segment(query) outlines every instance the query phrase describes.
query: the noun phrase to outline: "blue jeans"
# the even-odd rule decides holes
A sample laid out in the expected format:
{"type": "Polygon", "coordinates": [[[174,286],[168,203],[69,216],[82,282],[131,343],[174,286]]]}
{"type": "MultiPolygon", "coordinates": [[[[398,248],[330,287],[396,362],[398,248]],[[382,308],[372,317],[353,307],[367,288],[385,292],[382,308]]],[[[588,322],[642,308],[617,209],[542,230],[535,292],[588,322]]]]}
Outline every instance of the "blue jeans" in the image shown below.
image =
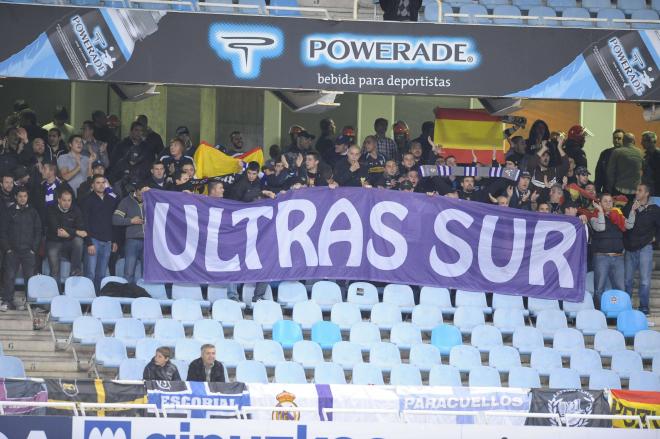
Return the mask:
{"type": "Polygon", "coordinates": [[[144,239],[127,239],[125,243],[125,259],[124,272],[123,274],[129,283],[135,283],[135,273],[138,261],[138,260],[143,263],[143,249],[144,239]]]}
{"type": "Polygon", "coordinates": [[[612,289],[624,290],[624,256],[610,256],[602,254],[594,254],[594,260],[595,301],[599,306],[600,302],[600,297],[606,286],[606,281],[609,279],[612,289]]]}
{"type": "Polygon", "coordinates": [[[636,271],[639,270],[640,275],[639,294],[639,307],[641,311],[646,312],[649,310],[649,295],[653,262],[653,251],[652,244],[649,244],[639,250],[635,251],[625,251],[625,287],[627,292],[632,295],[633,289],[633,279],[636,271]]]}
{"type": "Polygon", "coordinates": [[[239,299],[238,288],[238,284],[236,283],[230,283],[226,285],[227,289],[227,298],[231,300],[234,300],[238,301],[239,299]]]}
{"type": "Polygon", "coordinates": [[[112,243],[109,241],[100,241],[93,238],[91,240],[93,245],[95,246],[96,252],[94,256],[90,256],[86,250],[85,257],[85,276],[92,280],[97,291],[100,290],[100,282],[106,274],[112,249],[112,243]]]}

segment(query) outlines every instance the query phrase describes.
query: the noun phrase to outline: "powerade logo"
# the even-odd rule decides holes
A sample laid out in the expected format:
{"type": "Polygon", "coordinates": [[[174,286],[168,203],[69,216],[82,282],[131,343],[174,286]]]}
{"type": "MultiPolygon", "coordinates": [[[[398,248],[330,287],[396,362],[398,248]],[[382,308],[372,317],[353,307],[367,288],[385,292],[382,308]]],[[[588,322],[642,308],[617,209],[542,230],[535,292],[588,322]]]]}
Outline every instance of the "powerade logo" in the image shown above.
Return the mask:
{"type": "Polygon", "coordinates": [[[131,421],[85,421],[84,432],[84,439],[131,439],[131,421]]]}
{"type": "Polygon", "coordinates": [[[280,29],[267,25],[248,25],[221,23],[210,25],[208,38],[210,47],[216,52],[217,56],[230,62],[235,76],[242,79],[255,79],[259,77],[261,72],[261,63],[263,59],[279,57],[283,53],[284,38],[280,29]]]}
{"type": "Polygon", "coordinates": [[[335,68],[408,69],[443,70],[469,70],[477,67],[481,60],[474,41],[468,38],[431,37],[417,38],[406,36],[388,36],[345,34],[312,34],[302,40],[301,53],[303,63],[308,66],[324,65],[335,68]]]}
{"type": "MultiPolygon", "coordinates": [[[[624,87],[630,87],[633,92],[638,96],[642,96],[647,90],[652,88],[653,84],[653,80],[647,72],[647,64],[643,58],[638,48],[631,49],[629,58],[624,47],[618,37],[613,37],[608,40],[608,44],[611,52],[621,72],[624,76],[626,80],[624,87]]],[[[648,67],[648,71],[652,71],[652,67],[648,67]]]]}
{"type": "Polygon", "coordinates": [[[74,15],[70,21],[73,29],[84,51],[85,55],[88,60],[86,67],[90,66],[94,69],[98,76],[104,76],[108,70],[113,68],[116,59],[111,56],[110,52],[114,50],[114,47],[109,47],[106,39],[100,27],[96,26],[93,31],[92,35],[90,35],[85,24],[79,15],[74,15]]]}

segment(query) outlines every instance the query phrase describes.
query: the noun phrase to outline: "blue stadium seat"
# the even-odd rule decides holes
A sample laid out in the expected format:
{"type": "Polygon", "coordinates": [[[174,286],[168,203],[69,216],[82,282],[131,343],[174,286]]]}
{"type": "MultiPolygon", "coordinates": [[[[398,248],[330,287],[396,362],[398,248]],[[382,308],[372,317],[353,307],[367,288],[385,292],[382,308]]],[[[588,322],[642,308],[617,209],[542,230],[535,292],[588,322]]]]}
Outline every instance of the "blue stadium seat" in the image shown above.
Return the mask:
{"type": "MultiPolygon", "coordinates": [[[[449,3],[449,5],[453,8],[460,8],[462,5],[470,3],[470,1],[468,0],[451,0],[449,3]]],[[[445,9],[449,9],[451,8],[447,8],[445,9]]]]}
{"type": "Polygon", "coordinates": [[[549,387],[553,389],[581,389],[581,383],[580,376],[578,372],[572,369],[564,368],[559,369],[555,369],[550,372],[549,381],[549,387]]]}
{"type": "Polygon", "coordinates": [[[139,286],[145,289],[150,296],[154,299],[158,300],[161,305],[171,305],[172,300],[167,297],[166,289],[164,284],[158,283],[148,283],[143,280],[144,279],[140,279],[135,283],[139,286]]]}
{"type": "Polygon", "coordinates": [[[582,7],[588,9],[589,12],[596,13],[602,9],[612,8],[612,4],[611,0],[582,0],[582,7]]]}
{"type": "Polygon", "coordinates": [[[102,337],[97,341],[95,351],[95,363],[104,367],[105,368],[119,368],[123,360],[127,358],[126,348],[121,340],[111,337],[102,337]]]}
{"type": "Polygon", "coordinates": [[[137,340],[136,345],[135,354],[135,358],[143,360],[149,362],[155,355],[156,349],[164,345],[160,340],[152,338],[145,338],[137,340]]]}
{"type": "Polygon", "coordinates": [[[633,309],[630,297],[626,292],[618,290],[609,290],[602,293],[601,298],[601,311],[604,312],[607,318],[616,318],[620,312],[633,309]]]}
{"type": "Polygon", "coordinates": [[[342,331],[346,331],[350,330],[352,326],[362,320],[360,311],[357,304],[340,302],[333,305],[331,312],[331,321],[339,326],[342,331]]]}
{"type": "Polygon", "coordinates": [[[487,306],[487,301],[485,293],[481,292],[475,292],[460,290],[456,290],[455,300],[456,308],[467,307],[476,307],[481,309],[486,314],[492,314],[492,308],[487,306]]]}
{"type": "Polygon", "coordinates": [[[517,295],[513,295],[494,293],[492,296],[492,309],[495,311],[499,309],[518,309],[523,311],[524,316],[528,316],[529,312],[525,309],[522,296],[517,295]]]}
{"type": "Polygon", "coordinates": [[[299,324],[289,320],[279,320],[273,325],[272,332],[272,339],[280,343],[284,349],[291,349],[296,342],[303,339],[302,329],[299,324]]]}
{"type": "Polygon", "coordinates": [[[436,306],[441,309],[442,313],[445,314],[454,315],[455,309],[451,302],[451,297],[448,289],[444,288],[430,287],[425,286],[421,288],[420,295],[420,304],[431,305],[436,306]]]}
{"type": "Polygon", "coordinates": [[[577,1],[575,0],[548,0],[547,2],[547,6],[552,8],[556,10],[556,11],[563,12],[565,9],[570,8],[576,8],[577,6],[577,1]]]}
{"type": "Polygon", "coordinates": [[[163,318],[161,307],[159,303],[156,299],[144,297],[141,297],[134,300],[131,305],[131,316],[140,320],[146,325],[154,325],[156,321],[163,318]]]}
{"type": "Polygon", "coordinates": [[[655,373],[660,375],[660,354],[655,354],[652,360],[652,371],[655,373]]]}
{"type": "Polygon", "coordinates": [[[307,381],[303,367],[298,363],[291,361],[283,361],[275,364],[274,378],[274,382],[282,384],[307,384],[307,381]]]}
{"type": "Polygon", "coordinates": [[[422,342],[422,335],[420,330],[413,324],[409,322],[404,322],[393,325],[390,335],[390,342],[395,344],[400,350],[409,350],[411,346],[422,342]]]}
{"type": "Polygon", "coordinates": [[[0,377],[7,378],[25,378],[25,371],[23,363],[21,359],[17,357],[2,355],[0,355],[0,377]]]}
{"type": "Polygon", "coordinates": [[[556,11],[548,6],[532,6],[529,11],[528,16],[539,17],[535,19],[526,20],[528,25],[537,26],[558,26],[559,21],[553,18],[557,16],[556,11]]]}
{"type": "Polygon", "coordinates": [[[119,319],[123,317],[123,312],[119,300],[114,297],[102,296],[96,298],[92,301],[91,312],[92,316],[98,318],[103,324],[108,325],[114,324],[119,319]]]}
{"type": "Polygon", "coordinates": [[[543,299],[531,297],[528,300],[528,308],[529,312],[532,316],[536,316],[540,312],[544,310],[558,310],[560,309],[558,300],[543,299]]]}
{"type": "Polygon", "coordinates": [[[451,349],[449,357],[449,364],[454,366],[462,372],[468,372],[475,367],[481,366],[481,356],[479,352],[475,347],[466,345],[457,345],[451,349]]]}
{"type": "Polygon", "coordinates": [[[415,386],[422,386],[422,379],[420,369],[416,366],[409,364],[397,364],[392,367],[390,378],[390,385],[415,386]]]}
{"type": "Polygon", "coordinates": [[[571,302],[563,301],[563,309],[569,318],[576,318],[577,312],[584,310],[594,310],[594,304],[592,295],[588,292],[585,292],[583,300],[580,302],[571,302]]]}
{"type": "Polygon", "coordinates": [[[314,384],[326,384],[330,385],[335,384],[346,384],[346,379],[343,368],[338,364],[331,362],[324,362],[316,365],[314,369],[314,384]]]}
{"type": "Polygon", "coordinates": [[[349,335],[349,339],[351,342],[359,344],[364,352],[368,352],[373,344],[381,342],[381,338],[380,331],[374,323],[366,322],[356,322],[351,328],[349,335]]]}
{"type": "Polygon", "coordinates": [[[228,14],[235,13],[238,11],[230,6],[224,7],[226,6],[217,6],[214,4],[224,4],[231,5],[233,0],[212,0],[214,1],[209,1],[210,5],[207,5],[207,2],[203,1],[198,2],[198,5],[201,11],[202,12],[223,13],[228,14]]]}
{"type": "Polygon", "coordinates": [[[361,345],[355,343],[342,341],[335,344],[332,349],[332,361],[345,369],[343,370],[351,370],[355,364],[362,363],[363,361],[361,345]]]}
{"type": "Polygon", "coordinates": [[[384,382],[381,369],[377,366],[373,364],[369,363],[358,363],[353,367],[352,376],[352,383],[360,385],[383,385],[384,382]]]}
{"type": "Polygon", "coordinates": [[[430,22],[438,22],[439,14],[439,10],[438,3],[434,1],[424,4],[424,10],[423,21],[430,22]]]}
{"type": "Polygon", "coordinates": [[[614,352],[627,349],[624,336],[618,331],[611,329],[605,329],[597,332],[594,338],[594,349],[598,351],[602,357],[611,357],[614,352]]]}
{"type": "Polygon", "coordinates": [[[523,25],[523,19],[514,17],[522,16],[522,12],[520,10],[517,6],[507,5],[497,5],[493,10],[493,16],[508,16],[508,18],[500,17],[501,18],[493,17],[493,23],[497,25],[523,25]]]}
{"type": "Polygon", "coordinates": [[[318,321],[311,327],[311,340],[319,344],[322,349],[329,350],[334,346],[334,344],[342,340],[340,327],[333,322],[325,321],[318,321]]]}
{"type": "Polygon", "coordinates": [[[265,0],[239,0],[239,5],[247,5],[256,6],[259,8],[239,8],[240,13],[252,15],[261,15],[265,13],[265,0]]]}
{"type": "Polygon", "coordinates": [[[177,340],[175,347],[174,358],[180,360],[185,360],[189,362],[201,357],[201,349],[202,343],[197,340],[184,338],[177,340]]]}
{"type": "Polygon", "coordinates": [[[545,346],[542,332],[537,328],[526,326],[515,328],[512,339],[512,344],[521,354],[526,355],[530,354],[534,349],[545,346]]]}
{"type": "Polygon", "coordinates": [[[635,334],[634,341],[634,350],[639,353],[642,358],[646,360],[652,359],[656,354],[660,354],[660,332],[653,330],[641,330],[635,334]]]}
{"type": "Polygon", "coordinates": [[[274,367],[278,362],[285,361],[284,352],[282,346],[277,341],[271,340],[259,340],[254,343],[253,354],[253,359],[262,362],[267,367],[274,367]]]}
{"type": "Polygon", "coordinates": [[[220,299],[215,301],[212,308],[212,318],[222,323],[223,327],[233,328],[236,323],[243,320],[243,314],[241,304],[232,300],[226,299],[220,299]]]}
{"type": "Polygon", "coordinates": [[[485,324],[485,320],[483,310],[478,307],[458,307],[454,315],[454,325],[464,334],[470,334],[474,327],[485,324]]]}
{"type": "Polygon", "coordinates": [[[215,301],[228,298],[227,293],[228,285],[215,284],[213,285],[208,285],[207,290],[207,299],[212,305],[215,301]]]}
{"type": "Polygon", "coordinates": [[[617,321],[617,330],[621,332],[626,337],[633,337],[640,331],[648,329],[648,322],[645,314],[637,310],[625,310],[618,314],[617,321]]]}
{"type": "Polygon", "coordinates": [[[477,17],[477,15],[484,16],[488,15],[488,12],[485,6],[478,4],[464,4],[460,6],[459,14],[467,14],[467,17],[459,17],[459,22],[463,23],[476,24],[490,24],[491,20],[486,17],[477,17]]]}
{"type": "Polygon", "coordinates": [[[509,372],[512,368],[521,366],[521,361],[519,351],[511,346],[494,346],[489,353],[489,361],[488,365],[495,368],[500,372],[509,372]]]}
{"type": "Polygon", "coordinates": [[[41,275],[34,275],[28,280],[27,289],[27,304],[45,305],[50,304],[53,298],[60,295],[57,283],[55,279],[49,276],[41,275]]]}
{"type": "Polygon", "coordinates": [[[585,335],[595,335],[599,331],[607,328],[607,323],[605,315],[600,311],[594,309],[588,310],[584,309],[577,312],[575,327],[585,335]]]}
{"type": "Polygon", "coordinates": [[[202,291],[200,285],[192,284],[172,284],[172,300],[183,299],[187,299],[197,301],[200,303],[201,307],[206,308],[210,307],[210,302],[203,299],[202,291]]]}
{"type": "Polygon", "coordinates": [[[650,371],[642,371],[636,371],[631,373],[629,380],[629,389],[632,390],[654,392],[660,392],[660,376],[650,371]]]}
{"type": "Polygon", "coordinates": [[[513,0],[513,5],[517,6],[520,10],[524,11],[528,11],[533,7],[538,6],[542,6],[543,4],[542,0],[513,0]]]}
{"type": "Polygon", "coordinates": [[[569,27],[594,27],[594,21],[588,21],[591,17],[588,10],[581,8],[567,8],[563,10],[562,17],[572,18],[572,20],[562,20],[562,26],[569,27]]]}
{"type": "Polygon", "coordinates": [[[631,20],[651,20],[656,21],[656,23],[633,22],[632,21],[631,26],[635,29],[656,29],[660,28],[660,23],[657,23],[660,19],[657,10],[647,9],[637,10],[632,11],[631,16],[631,20]]]}
{"type": "Polygon", "coordinates": [[[613,352],[611,362],[610,369],[618,373],[620,377],[625,379],[630,377],[633,372],[643,370],[643,365],[642,360],[638,353],[630,350],[622,350],[622,351],[613,352]]]}
{"type": "Polygon", "coordinates": [[[320,346],[313,341],[301,340],[294,344],[292,352],[292,360],[302,365],[306,369],[313,369],[318,364],[324,361],[323,352],[320,346]]]}
{"type": "Polygon", "coordinates": [[[295,322],[299,323],[304,330],[310,330],[315,323],[323,320],[322,310],[316,302],[311,300],[305,300],[295,304],[293,308],[292,318],[295,322]]]}
{"type": "Polygon", "coordinates": [[[314,301],[321,307],[322,311],[327,312],[331,310],[334,304],[342,302],[341,289],[337,283],[330,281],[316,281],[312,287],[311,298],[314,301]]]}
{"type": "Polygon", "coordinates": [[[87,305],[91,304],[96,297],[94,285],[90,279],[82,276],[71,276],[66,279],[65,283],[64,294],[69,297],[77,299],[80,303],[80,304],[87,305]]]}
{"type": "Polygon", "coordinates": [[[411,287],[407,285],[395,284],[389,284],[384,287],[383,294],[383,303],[390,303],[398,306],[403,313],[411,313],[415,304],[413,291],[411,287]]]}
{"type": "Polygon", "coordinates": [[[356,304],[362,311],[369,311],[373,306],[379,302],[378,291],[374,285],[366,282],[354,282],[348,286],[348,293],[347,302],[356,304]]]}
{"type": "Polygon", "coordinates": [[[580,349],[571,353],[570,358],[570,368],[576,370],[580,375],[585,377],[590,376],[593,372],[602,368],[602,363],[601,358],[598,352],[592,349],[580,349]]]}
{"type": "Polygon", "coordinates": [[[261,300],[253,304],[253,317],[254,321],[260,324],[264,330],[271,330],[274,323],[280,320],[283,320],[283,315],[281,306],[278,303],[271,300],[261,300]]]}
{"type": "MultiPolygon", "coordinates": [[[[660,0],[652,0],[651,3],[651,7],[652,9],[657,11],[660,10],[660,0]]],[[[659,197],[651,197],[654,198],[656,201],[656,205],[659,197]]]]}
{"type": "Polygon", "coordinates": [[[507,5],[509,4],[508,0],[480,0],[480,4],[484,5],[485,7],[489,9],[493,9],[501,5],[507,5]]]}
{"type": "MultiPolygon", "coordinates": [[[[252,300],[256,284],[252,283],[250,284],[243,284],[242,289],[242,299],[245,304],[249,307],[253,306],[252,300]]],[[[273,300],[273,296],[272,289],[271,285],[268,285],[264,297],[265,300],[273,300]]]]}
{"type": "Polygon", "coordinates": [[[239,362],[236,368],[236,381],[247,383],[255,383],[268,384],[268,378],[266,368],[262,363],[254,360],[244,360],[239,362]]]}
{"type": "Polygon", "coordinates": [[[493,325],[500,330],[503,335],[511,335],[517,327],[525,326],[525,319],[523,310],[515,308],[500,308],[495,310],[493,317],[493,325]]]}
{"type": "Polygon", "coordinates": [[[570,357],[571,353],[585,348],[585,343],[584,338],[581,332],[573,328],[564,328],[556,331],[553,340],[553,348],[561,354],[564,358],[570,357]]]}
{"type": "Polygon", "coordinates": [[[502,335],[498,328],[490,325],[480,325],[472,328],[471,339],[471,345],[476,347],[481,352],[489,352],[494,347],[503,345],[502,335]]]}
{"type": "Polygon", "coordinates": [[[430,305],[421,304],[413,307],[411,320],[421,331],[428,332],[432,331],[433,328],[443,323],[442,311],[438,307],[430,305]]]}
{"type": "Polygon", "coordinates": [[[176,367],[182,380],[186,380],[189,367],[189,361],[180,359],[170,359],[170,363],[171,361],[176,367]]]}
{"type": "Polygon", "coordinates": [[[154,328],[154,338],[160,340],[163,346],[174,347],[178,339],[185,338],[185,332],[184,327],[181,322],[171,319],[162,319],[157,321],[156,322],[154,328]]]}
{"type": "Polygon", "coordinates": [[[487,366],[479,366],[470,370],[468,382],[470,387],[501,387],[501,382],[500,375],[497,369],[487,366]]]}
{"type": "Polygon", "coordinates": [[[619,375],[614,371],[607,369],[603,369],[599,370],[595,370],[590,374],[589,378],[588,389],[591,390],[618,389],[621,389],[621,384],[619,375]]]}
{"type": "Polygon", "coordinates": [[[118,380],[124,380],[141,381],[143,377],[143,373],[145,368],[147,364],[147,361],[141,359],[135,358],[125,358],[121,363],[119,369],[118,380]]]}
{"type": "Polygon", "coordinates": [[[80,316],[73,321],[72,334],[72,341],[82,345],[95,345],[99,339],[105,337],[102,322],[96,318],[91,316],[80,316]]]}
{"type": "Polygon", "coordinates": [[[568,326],[566,316],[562,311],[546,309],[538,313],[536,321],[536,328],[542,331],[544,339],[551,340],[557,330],[567,328],[568,326]]]}
{"type": "Polygon", "coordinates": [[[395,365],[401,363],[401,358],[399,349],[395,344],[386,342],[380,342],[372,344],[369,354],[369,363],[373,364],[381,368],[381,370],[388,371],[395,365]]]}
{"type": "MultiPolygon", "coordinates": [[[[116,263],[115,268],[115,273],[118,275],[124,275],[125,263],[125,258],[119,258],[116,263]]],[[[134,275],[136,279],[142,279],[142,262],[138,260],[136,267],[134,275]]],[[[106,7],[113,7],[122,8],[127,7],[123,3],[123,1],[118,1],[115,3],[121,3],[121,5],[113,6],[107,3],[113,3],[113,1],[104,0],[103,2],[106,7]]],[[[92,0],[90,1],[96,1],[92,0]]]]}
{"type": "Polygon", "coordinates": [[[215,342],[216,352],[216,359],[222,363],[226,367],[235,368],[242,361],[246,360],[244,348],[240,343],[234,340],[219,340],[215,342]]]}
{"type": "Polygon", "coordinates": [[[233,339],[241,344],[245,350],[251,351],[253,349],[255,342],[264,339],[263,329],[258,323],[253,320],[242,320],[235,323],[233,331],[233,339]]]}
{"type": "Polygon", "coordinates": [[[536,369],[528,367],[514,367],[510,369],[508,377],[508,387],[535,388],[541,388],[541,383],[539,374],[536,369]]]}
{"type": "Polygon", "coordinates": [[[390,303],[378,303],[372,306],[370,316],[370,321],[378,326],[382,330],[390,330],[396,324],[402,322],[402,315],[399,307],[390,303]]]}
{"type": "Polygon", "coordinates": [[[435,364],[441,364],[441,356],[438,348],[430,344],[418,343],[411,347],[409,355],[409,364],[416,365],[421,371],[428,372],[435,364]]]}
{"type": "Polygon", "coordinates": [[[121,340],[127,348],[134,349],[139,339],[145,338],[145,328],[143,323],[141,320],[134,318],[121,318],[115,323],[114,332],[114,337],[121,340]]]}
{"type": "Polygon", "coordinates": [[[552,370],[558,368],[562,368],[562,358],[560,353],[551,348],[542,347],[533,350],[531,354],[530,366],[538,371],[541,376],[548,376],[552,370]]]}
{"type": "Polygon", "coordinates": [[[608,21],[600,21],[596,23],[596,26],[600,28],[627,28],[630,26],[626,23],[613,21],[616,20],[625,19],[625,14],[621,10],[613,8],[607,8],[598,10],[597,15],[597,19],[604,19],[608,21]]]}
{"type": "Polygon", "coordinates": [[[190,299],[177,299],[173,301],[171,313],[172,319],[176,320],[182,323],[184,327],[192,327],[195,321],[203,319],[202,310],[198,301],[190,299]]]}
{"type": "Polygon", "coordinates": [[[431,344],[437,347],[442,355],[449,355],[452,348],[458,345],[462,345],[462,335],[458,328],[452,325],[442,324],[432,330],[431,340],[431,344]]]}
{"type": "Polygon", "coordinates": [[[617,0],[617,7],[623,10],[625,14],[630,15],[635,11],[638,10],[646,9],[646,4],[645,0],[617,0]]]}
{"type": "MultiPolygon", "coordinates": [[[[287,10],[269,9],[269,15],[276,16],[299,16],[301,15],[300,11],[294,10],[287,10]]],[[[297,0],[270,0],[270,6],[283,7],[295,7],[299,6],[297,0]]]]}
{"type": "Polygon", "coordinates": [[[101,290],[107,283],[112,282],[114,282],[123,284],[127,284],[128,282],[124,277],[118,276],[105,276],[101,281],[100,286],[101,290]]]}
{"type": "Polygon", "coordinates": [[[194,339],[202,343],[207,343],[214,344],[217,339],[224,339],[224,331],[220,322],[212,319],[202,319],[195,322],[193,326],[193,339],[194,339]]]}
{"type": "Polygon", "coordinates": [[[431,369],[429,376],[429,386],[437,386],[460,387],[462,386],[461,376],[459,370],[455,366],[449,365],[436,364],[431,369]]]}
{"type": "Polygon", "coordinates": [[[296,281],[282,281],[278,287],[278,303],[286,309],[292,309],[296,303],[307,301],[308,300],[307,289],[303,283],[296,281]]]}

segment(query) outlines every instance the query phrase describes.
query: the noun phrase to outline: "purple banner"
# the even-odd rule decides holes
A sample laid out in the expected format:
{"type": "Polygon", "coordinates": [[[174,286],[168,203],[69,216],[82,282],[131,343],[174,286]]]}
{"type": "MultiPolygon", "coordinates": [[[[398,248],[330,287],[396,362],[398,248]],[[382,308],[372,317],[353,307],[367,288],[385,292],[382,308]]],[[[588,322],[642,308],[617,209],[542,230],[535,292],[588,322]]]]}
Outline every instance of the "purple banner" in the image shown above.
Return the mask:
{"type": "Polygon", "coordinates": [[[536,213],[450,198],[375,189],[349,188],[309,188],[287,192],[274,199],[248,203],[189,194],[152,190],[144,194],[146,209],[144,272],[145,280],[150,282],[217,283],[318,279],[350,279],[433,286],[575,301],[582,301],[585,289],[587,239],[584,225],[576,218],[558,215],[536,213]]]}

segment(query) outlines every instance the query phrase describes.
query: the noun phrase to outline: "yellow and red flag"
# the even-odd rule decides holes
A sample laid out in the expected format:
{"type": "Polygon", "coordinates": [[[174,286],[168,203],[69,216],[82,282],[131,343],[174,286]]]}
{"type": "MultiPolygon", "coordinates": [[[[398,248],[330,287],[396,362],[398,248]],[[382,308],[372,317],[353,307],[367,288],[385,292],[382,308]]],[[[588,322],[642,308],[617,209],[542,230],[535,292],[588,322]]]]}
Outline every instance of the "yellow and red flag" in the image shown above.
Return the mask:
{"type": "Polygon", "coordinates": [[[241,155],[234,157],[228,155],[206,143],[201,143],[194,154],[195,172],[197,178],[202,178],[219,176],[238,173],[242,172],[242,166],[241,162],[257,161],[262,166],[264,162],[263,150],[259,147],[255,148],[241,155]]]}
{"type": "MultiPolygon", "coordinates": [[[[642,423],[646,424],[646,416],[656,416],[660,415],[660,392],[631,391],[627,390],[610,390],[610,401],[611,413],[614,415],[635,415],[640,416],[642,423]]],[[[613,427],[624,428],[639,428],[639,422],[631,420],[614,420],[612,423],[613,427]]],[[[649,423],[650,429],[656,429],[660,428],[660,421],[654,420],[649,423]]]]}
{"type": "Polygon", "coordinates": [[[499,117],[489,115],[485,110],[446,109],[438,107],[434,109],[435,117],[434,142],[443,146],[444,156],[454,155],[459,163],[472,163],[472,149],[477,156],[478,161],[485,165],[490,165],[492,158],[492,151],[496,148],[498,161],[503,162],[505,151],[503,137],[504,126],[499,117]]]}

